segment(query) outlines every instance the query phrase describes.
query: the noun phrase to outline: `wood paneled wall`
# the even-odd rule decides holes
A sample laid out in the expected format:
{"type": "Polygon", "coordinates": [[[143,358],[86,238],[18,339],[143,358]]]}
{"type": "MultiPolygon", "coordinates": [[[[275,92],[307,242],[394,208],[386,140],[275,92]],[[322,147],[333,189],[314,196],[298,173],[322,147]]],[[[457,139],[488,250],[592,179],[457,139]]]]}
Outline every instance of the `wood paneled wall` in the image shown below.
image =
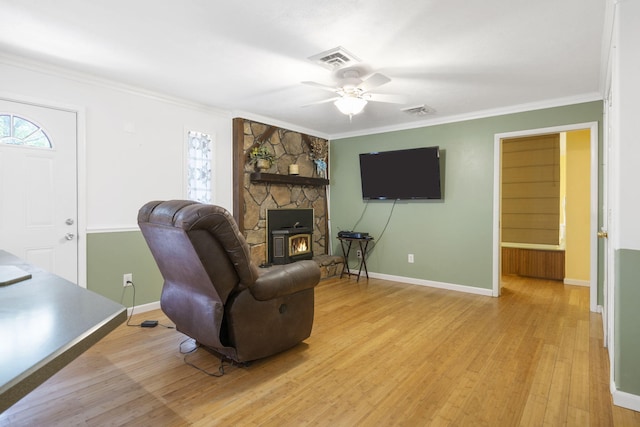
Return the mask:
{"type": "Polygon", "coordinates": [[[559,245],[560,208],[560,134],[551,134],[528,137],[507,139],[502,142],[502,226],[502,242],[559,245]]]}

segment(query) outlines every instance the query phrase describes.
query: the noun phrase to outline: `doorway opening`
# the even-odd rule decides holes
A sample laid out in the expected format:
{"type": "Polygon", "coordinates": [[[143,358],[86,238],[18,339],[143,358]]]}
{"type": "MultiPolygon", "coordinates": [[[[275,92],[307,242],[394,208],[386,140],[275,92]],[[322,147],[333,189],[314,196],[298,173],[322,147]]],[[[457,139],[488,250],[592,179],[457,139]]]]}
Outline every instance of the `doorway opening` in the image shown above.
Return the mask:
{"type": "MultiPolygon", "coordinates": [[[[589,247],[588,261],[589,278],[582,283],[572,283],[572,277],[566,284],[577,284],[589,286],[590,290],[590,311],[597,311],[598,255],[597,237],[598,221],[598,129],[597,122],[586,123],[497,134],[494,138],[494,251],[493,278],[493,296],[499,296],[501,292],[503,265],[503,244],[502,227],[504,203],[503,198],[503,150],[505,141],[522,138],[524,142],[528,138],[538,135],[550,135],[581,131],[588,132],[589,148],[588,172],[589,178],[588,190],[589,198],[589,211],[581,213],[583,217],[588,215],[587,224],[589,235],[588,239],[589,247]]],[[[558,239],[557,244],[552,247],[542,247],[538,248],[534,246],[527,248],[527,244],[522,245],[525,249],[564,250],[565,229],[562,223],[563,207],[559,202],[558,239]]],[[[509,258],[506,262],[514,262],[509,258]]]]}

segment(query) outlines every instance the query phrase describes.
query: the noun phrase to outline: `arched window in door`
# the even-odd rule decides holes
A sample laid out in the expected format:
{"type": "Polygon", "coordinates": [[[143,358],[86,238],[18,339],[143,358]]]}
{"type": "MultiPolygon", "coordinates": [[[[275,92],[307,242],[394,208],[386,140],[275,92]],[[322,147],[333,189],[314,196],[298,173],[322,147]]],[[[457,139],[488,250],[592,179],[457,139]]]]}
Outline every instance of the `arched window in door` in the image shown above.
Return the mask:
{"type": "Polygon", "coordinates": [[[15,145],[42,148],[52,148],[52,144],[49,138],[42,128],[28,119],[10,114],[4,114],[0,113],[0,143],[10,145],[15,145]]]}

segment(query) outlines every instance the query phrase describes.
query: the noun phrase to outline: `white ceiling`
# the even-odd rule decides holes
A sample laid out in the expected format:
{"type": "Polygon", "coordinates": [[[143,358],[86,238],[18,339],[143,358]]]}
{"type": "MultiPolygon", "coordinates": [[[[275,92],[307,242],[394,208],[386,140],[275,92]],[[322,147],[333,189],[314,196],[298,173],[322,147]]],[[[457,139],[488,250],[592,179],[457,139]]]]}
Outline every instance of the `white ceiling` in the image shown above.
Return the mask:
{"type": "Polygon", "coordinates": [[[606,0],[255,0],[231,1],[195,0],[0,0],[0,53],[40,61],[229,111],[233,115],[255,119],[330,138],[403,128],[516,110],[601,99],[601,58],[606,0]],[[406,104],[370,103],[351,122],[330,103],[302,106],[331,97],[332,93],[300,83],[305,80],[334,85],[331,72],[307,59],[339,45],[357,56],[371,70],[386,75],[393,81],[376,89],[376,93],[405,95],[406,104]],[[419,117],[399,110],[423,104],[436,110],[435,114],[419,117]]]}

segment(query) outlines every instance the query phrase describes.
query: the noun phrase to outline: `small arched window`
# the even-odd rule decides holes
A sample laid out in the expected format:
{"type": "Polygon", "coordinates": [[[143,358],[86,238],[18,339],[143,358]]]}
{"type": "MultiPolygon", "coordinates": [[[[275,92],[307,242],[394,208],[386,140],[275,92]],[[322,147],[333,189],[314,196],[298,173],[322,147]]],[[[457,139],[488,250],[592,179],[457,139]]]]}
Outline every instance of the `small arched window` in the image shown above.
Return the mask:
{"type": "Polygon", "coordinates": [[[212,137],[205,133],[193,131],[189,131],[187,137],[187,199],[209,204],[212,203],[212,137]]]}
{"type": "Polygon", "coordinates": [[[0,113],[0,143],[10,145],[15,145],[42,148],[52,148],[52,144],[49,138],[41,127],[25,118],[9,114],[4,114],[0,113]]]}

